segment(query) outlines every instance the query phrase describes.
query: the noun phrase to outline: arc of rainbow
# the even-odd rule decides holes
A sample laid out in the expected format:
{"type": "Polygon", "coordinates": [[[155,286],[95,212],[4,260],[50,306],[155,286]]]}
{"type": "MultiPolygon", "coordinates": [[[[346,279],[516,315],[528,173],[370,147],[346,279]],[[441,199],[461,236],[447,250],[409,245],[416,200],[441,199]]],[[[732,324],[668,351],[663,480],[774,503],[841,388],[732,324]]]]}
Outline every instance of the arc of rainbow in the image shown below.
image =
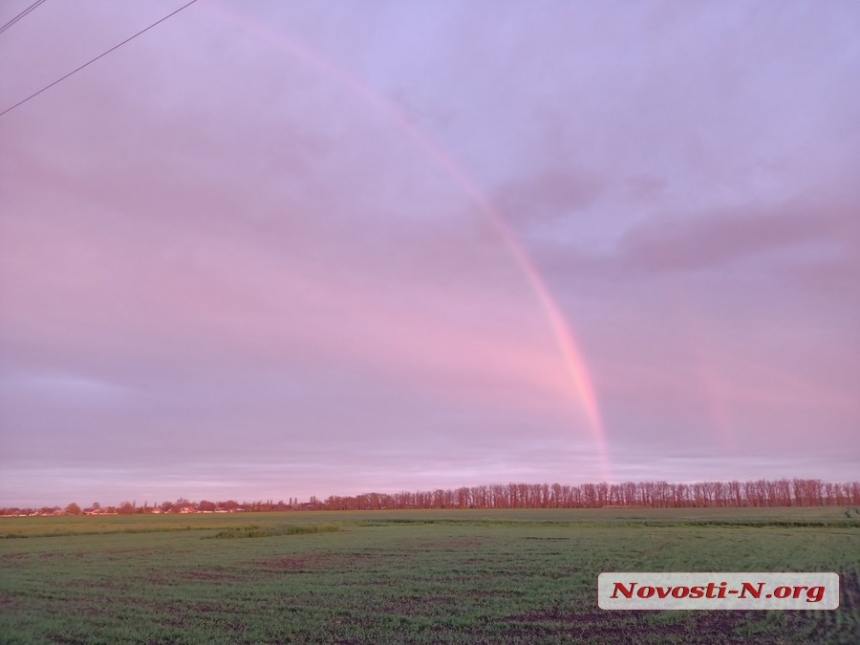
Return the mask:
{"type": "Polygon", "coordinates": [[[548,321],[561,354],[572,385],[583,408],[599,456],[601,475],[609,483],[612,478],[606,437],[598,401],[586,363],[579,350],[573,334],[543,278],[497,209],[466,172],[428,135],[414,124],[392,103],[371,88],[296,42],[258,23],[217,5],[203,4],[205,8],[222,20],[230,20],[260,34],[268,41],[286,50],[292,55],[338,81],[363,98],[368,104],[385,113],[438,164],[445,169],[487,218],[511,254],[530,285],[548,321]]]}

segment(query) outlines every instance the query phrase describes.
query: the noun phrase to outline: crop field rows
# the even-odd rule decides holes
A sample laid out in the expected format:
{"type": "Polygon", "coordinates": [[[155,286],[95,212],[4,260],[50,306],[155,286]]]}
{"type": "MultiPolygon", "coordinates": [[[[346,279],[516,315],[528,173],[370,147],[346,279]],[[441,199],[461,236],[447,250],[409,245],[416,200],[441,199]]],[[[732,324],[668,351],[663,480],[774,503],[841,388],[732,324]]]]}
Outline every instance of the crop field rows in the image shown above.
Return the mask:
{"type": "Polygon", "coordinates": [[[860,520],[845,518],[839,508],[796,509],[440,511],[339,512],[171,516],[6,518],[0,527],[0,629],[1,643],[195,644],[200,643],[746,643],[860,643],[860,520]],[[841,575],[841,608],[822,612],[707,611],[677,612],[601,611],[596,602],[596,577],[602,571],[835,571],[841,575]]]}

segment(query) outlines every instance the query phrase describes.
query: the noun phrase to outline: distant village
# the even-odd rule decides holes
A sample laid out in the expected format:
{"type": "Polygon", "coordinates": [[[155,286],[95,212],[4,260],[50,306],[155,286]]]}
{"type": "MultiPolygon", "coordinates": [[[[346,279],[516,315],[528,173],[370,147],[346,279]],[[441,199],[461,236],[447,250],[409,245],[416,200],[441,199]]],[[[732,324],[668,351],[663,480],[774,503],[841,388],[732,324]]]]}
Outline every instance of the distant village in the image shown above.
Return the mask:
{"type": "Polygon", "coordinates": [[[145,514],[155,515],[171,514],[222,513],[318,510],[322,505],[313,498],[310,502],[299,503],[297,498],[285,501],[247,502],[240,503],[232,500],[224,502],[199,501],[194,502],[181,498],[175,502],[165,502],[153,505],[146,502],[142,505],[138,505],[134,502],[124,502],[117,506],[103,506],[98,503],[82,508],[77,503],[71,503],[64,507],[57,506],[34,508],[0,508],[0,517],[74,516],[99,516],[145,514]]]}

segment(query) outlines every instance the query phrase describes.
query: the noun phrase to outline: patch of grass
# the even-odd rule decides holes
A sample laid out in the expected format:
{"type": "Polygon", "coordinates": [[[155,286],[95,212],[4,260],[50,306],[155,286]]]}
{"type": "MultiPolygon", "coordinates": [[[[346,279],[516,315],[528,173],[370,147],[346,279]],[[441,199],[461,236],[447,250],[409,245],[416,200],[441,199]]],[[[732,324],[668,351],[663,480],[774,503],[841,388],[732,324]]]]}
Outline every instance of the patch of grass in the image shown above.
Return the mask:
{"type": "MultiPolygon", "coordinates": [[[[723,520],[670,520],[627,519],[610,522],[615,526],[631,528],[642,527],[694,527],[698,528],[717,527],[746,527],[841,528],[860,529],[860,523],[852,520],[788,520],[764,519],[757,521],[729,519],[723,520]]],[[[414,519],[404,518],[378,519],[356,520],[355,524],[363,526],[410,525],[468,525],[509,527],[514,526],[549,526],[568,527],[605,526],[608,521],[532,521],[521,519],[454,519],[450,518],[438,519],[424,518],[414,519]]]]}
{"type": "Polygon", "coordinates": [[[227,529],[209,537],[217,539],[252,538],[258,538],[288,535],[311,534],[340,531],[342,527],[332,524],[317,524],[313,525],[291,525],[268,527],[261,528],[257,525],[253,525],[242,527],[227,529]]]}

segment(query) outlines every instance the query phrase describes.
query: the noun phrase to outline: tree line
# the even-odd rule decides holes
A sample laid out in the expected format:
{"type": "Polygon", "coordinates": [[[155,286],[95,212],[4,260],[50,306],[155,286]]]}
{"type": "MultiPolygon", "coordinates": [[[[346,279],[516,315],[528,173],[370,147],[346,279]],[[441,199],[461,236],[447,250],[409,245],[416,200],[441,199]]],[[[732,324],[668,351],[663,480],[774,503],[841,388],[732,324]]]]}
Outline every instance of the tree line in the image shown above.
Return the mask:
{"type": "Polygon", "coordinates": [[[360,510],[470,508],[488,509],[638,507],[661,508],[684,507],[742,507],[860,505],[860,483],[833,484],[814,479],[775,480],[683,483],[653,482],[629,482],[618,484],[601,483],[576,485],[511,483],[506,485],[489,485],[410,493],[385,494],[371,493],[354,496],[331,496],[321,502],[314,500],[313,506],[322,510],[360,510]]]}
{"type": "Polygon", "coordinates": [[[391,494],[374,492],[351,496],[330,496],[323,500],[313,497],[301,503],[298,498],[289,498],[288,502],[272,500],[249,502],[203,500],[194,502],[184,498],[152,505],[126,501],[117,506],[102,507],[98,502],[82,509],[76,502],[62,507],[20,508],[16,507],[0,508],[0,515],[78,515],[237,512],[316,510],[456,509],[596,508],[607,507],[632,507],[665,508],[827,506],[860,506],[860,482],[837,484],[823,482],[817,479],[796,479],[698,482],[694,483],[640,482],[583,484],[579,485],[512,483],[391,494]]]}

